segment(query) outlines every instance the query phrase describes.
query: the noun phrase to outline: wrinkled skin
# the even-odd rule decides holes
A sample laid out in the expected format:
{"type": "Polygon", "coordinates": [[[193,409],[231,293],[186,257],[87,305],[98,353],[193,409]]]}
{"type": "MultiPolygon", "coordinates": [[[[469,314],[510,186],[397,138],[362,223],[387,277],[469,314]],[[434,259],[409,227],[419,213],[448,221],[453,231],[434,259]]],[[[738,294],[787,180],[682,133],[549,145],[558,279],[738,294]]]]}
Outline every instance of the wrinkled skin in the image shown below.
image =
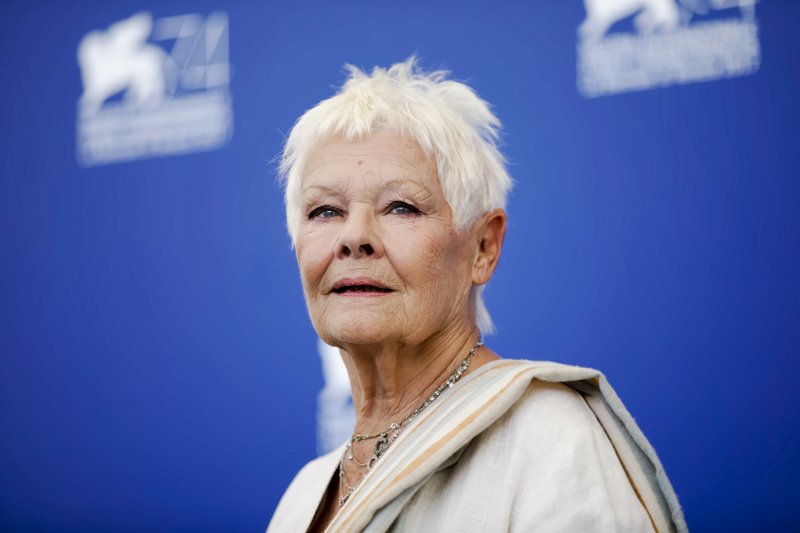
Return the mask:
{"type": "Polygon", "coordinates": [[[334,139],[318,149],[307,165],[303,180],[303,221],[297,239],[297,256],[310,315],[319,334],[327,343],[343,347],[348,344],[363,345],[389,342],[416,345],[467,320],[469,294],[473,284],[471,268],[474,253],[468,232],[457,233],[452,224],[452,214],[438,181],[435,166],[416,144],[383,132],[363,141],[349,142],[334,139]],[[341,277],[371,277],[394,291],[381,297],[349,298],[329,292],[341,277]]]}

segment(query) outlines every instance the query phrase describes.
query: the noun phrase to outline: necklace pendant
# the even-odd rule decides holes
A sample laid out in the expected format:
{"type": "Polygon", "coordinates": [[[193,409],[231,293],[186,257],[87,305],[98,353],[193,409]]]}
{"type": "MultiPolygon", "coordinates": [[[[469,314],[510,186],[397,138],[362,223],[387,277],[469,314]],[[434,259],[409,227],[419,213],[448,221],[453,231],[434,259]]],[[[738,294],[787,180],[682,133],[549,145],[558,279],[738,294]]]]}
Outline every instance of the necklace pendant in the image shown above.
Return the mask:
{"type": "Polygon", "coordinates": [[[342,507],[348,500],[352,493],[352,489],[350,489],[345,495],[340,498],[339,499],[339,507],[342,507]]]}
{"type": "Polygon", "coordinates": [[[380,458],[384,454],[390,443],[388,436],[388,434],[384,432],[379,435],[378,439],[375,444],[374,449],[374,454],[376,458],[380,458]]]}

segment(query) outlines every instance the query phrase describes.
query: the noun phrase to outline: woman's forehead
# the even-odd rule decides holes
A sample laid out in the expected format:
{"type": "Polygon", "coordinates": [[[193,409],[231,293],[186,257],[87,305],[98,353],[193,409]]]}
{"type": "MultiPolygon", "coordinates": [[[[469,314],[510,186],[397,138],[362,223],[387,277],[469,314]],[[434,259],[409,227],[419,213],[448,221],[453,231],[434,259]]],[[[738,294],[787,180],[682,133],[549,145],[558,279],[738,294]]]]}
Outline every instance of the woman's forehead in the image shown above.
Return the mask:
{"type": "Polygon", "coordinates": [[[328,137],[322,140],[311,150],[307,160],[307,165],[312,166],[321,160],[340,159],[350,159],[354,158],[370,161],[384,161],[406,163],[412,166],[424,166],[430,163],[431,158],[427,155],[416,141],[400,134],[388,131],[378,131],[371,135],[359,138],[347,139],[340,135],[328,137]]]}
{"type": "Polygon", "coordinates": [[[421,186],[427,188],[439,186],[433,158],[429,157],[416,142],[406,137],[390,132],[379,132],[371,136],[359,139],[348,140],[341,137],[334,137],[322,142],[311,152],[304,167],[303,176],[303,190],[323,188],[338,188],[350,182],[363,180],[365,184],[396,187],[408,187],[421,186]]]}

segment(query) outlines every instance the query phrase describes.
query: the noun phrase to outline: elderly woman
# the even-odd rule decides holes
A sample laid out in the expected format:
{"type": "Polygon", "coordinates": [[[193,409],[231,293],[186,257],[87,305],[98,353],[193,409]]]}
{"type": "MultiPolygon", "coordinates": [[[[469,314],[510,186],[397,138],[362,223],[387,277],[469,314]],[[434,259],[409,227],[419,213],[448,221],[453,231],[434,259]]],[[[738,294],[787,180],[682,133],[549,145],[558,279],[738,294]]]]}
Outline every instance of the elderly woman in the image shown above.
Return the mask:
{"type": "Polygon", "coordinates": [[[479,340],[492,326],[480,293],[498,264],[507,222],[504,206],[511,183],[497,145],[499,122],[487,105],[467,85],[447,79],[445,72],[420,73],[413,59],[387,69],[375,68],[370,75],[349,66],[350,78],[337,94],[303,114],[287,139],[282,161],[288,229],[294,245],[310,317],[321,339],[339,349],[351,380],[356,422],[351,438],[338,449],[309,463],[300,471],[284,495],[268,528],[273,531],[665,531],[686,529],[679,505],[654,451],[603,377],[595,371],[552,363],[503,360],[479,340]]]}

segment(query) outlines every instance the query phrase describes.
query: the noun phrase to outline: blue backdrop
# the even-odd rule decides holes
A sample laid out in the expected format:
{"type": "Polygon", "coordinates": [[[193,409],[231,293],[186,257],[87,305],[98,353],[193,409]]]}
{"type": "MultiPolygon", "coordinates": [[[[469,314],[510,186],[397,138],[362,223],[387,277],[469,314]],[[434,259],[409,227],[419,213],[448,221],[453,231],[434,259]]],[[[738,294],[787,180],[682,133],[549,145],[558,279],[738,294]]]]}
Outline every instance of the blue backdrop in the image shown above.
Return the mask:
{"type": "MultiPolygon", "coordinates": [[[[659,453],[695,531],[798,529],[800,416],[793,386],[800,369],[800,198],[798,140],[800,117],[800,3],[768,0],[755,6],[760,64],[750,73],[586,98],[577,88],[578,26],[588,16],[581,0],[527,2],[204,2],[139,0],[119,2],[4,2],[0,7],[0,401],[0,530],[34,530],[264,530],[288,481],[315,453],[316,395],[323,384],[315,334],[308,321],[271,162],[294,120],[342,81],[344,61],[365,67],[391,64],[417,52],[426,67],[447,67],[492,103],[505,126],[506,151],[516,186],[509,205],[510,227],[499,270],[485,294],[499,332],[486,342],[505,357],[549,359],[603,369],[659,453]],[[229,75],[214,86],[230,97],[231,129],[205,148],[188,145],[172,156],[132,155],[129,161],[92,162],[80,155],[78,102],[85,89],[76,54],[84,36],[147,10],[155,20],[194,12],[205,17],[221,9],[227,15],[229,75]]],[[[619,20],[610,31],[638,36],[631,19],[619,20]]],[[[735,12],[721,9],[689,20],[694,25],[735,12]]],[[[173,41],[153,35],[147,41],[163,48],[173,41]]],[[[110,94],[106,109],[129,97],[110,94]]],[[[199,93],[182,85],[172,96],[199,93]]]]}

